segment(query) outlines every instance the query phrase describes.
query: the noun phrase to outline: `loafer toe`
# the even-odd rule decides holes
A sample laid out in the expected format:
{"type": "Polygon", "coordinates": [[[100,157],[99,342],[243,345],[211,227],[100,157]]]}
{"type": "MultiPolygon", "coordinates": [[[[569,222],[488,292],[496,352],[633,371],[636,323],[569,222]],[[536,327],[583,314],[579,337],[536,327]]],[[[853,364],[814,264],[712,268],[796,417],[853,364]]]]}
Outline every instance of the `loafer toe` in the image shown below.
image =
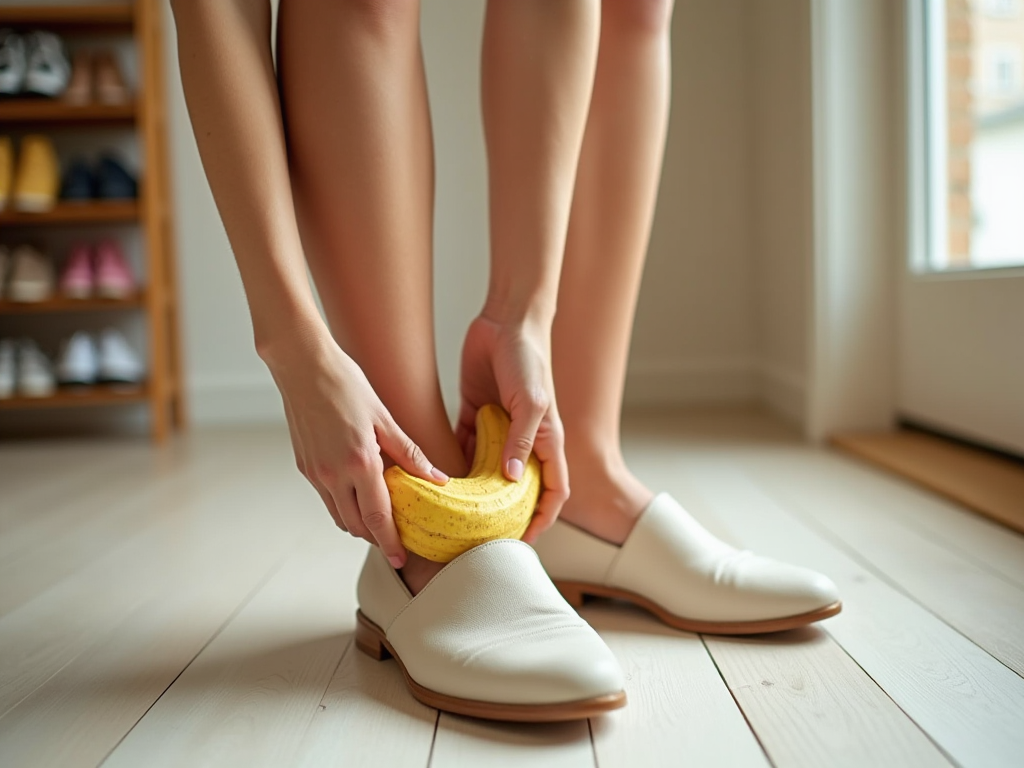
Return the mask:
{"type": "Polygon", "coordinates": [[[649,610],[670,626],[689,631],[717,634],[748,634],[792,629],[836,614],[842,609],[837,587],[829,578],[815,571],[735,549],[712,535],[667,494],[659,494],[643,512],[622,547],[606,542],[560,520],[535,544],[545,568],[571,604],[579,606],[587,595],[626,599],[649,610]]]}
{"type": "Polygon", "coordinates": [[[385,650],[399,661],[413,695],[425,704],[460,714],[495,719],[533,721],[574,720],[588,717],[625,705],[624,676],[613,654],[596,632],[570,607],[544,571],[534,550],[520,541],[496,540],[472,549],[451,562],[413,598],[377,549],[370,552],[359,583],[360,621],[356,645],[380,659],[385,650]]]}

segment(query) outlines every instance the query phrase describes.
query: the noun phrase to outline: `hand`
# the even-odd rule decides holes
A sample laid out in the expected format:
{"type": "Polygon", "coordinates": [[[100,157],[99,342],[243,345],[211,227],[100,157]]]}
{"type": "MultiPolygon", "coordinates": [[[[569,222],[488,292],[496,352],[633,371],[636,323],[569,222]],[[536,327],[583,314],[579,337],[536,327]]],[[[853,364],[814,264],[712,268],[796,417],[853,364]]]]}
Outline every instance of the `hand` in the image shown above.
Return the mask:
{"type": "Polygon", "coordinates": [[[394,568],[405,565],[406,553],[393,520],[390,496],[383,478],[383,453],[410,474],[442,485],[448,477],[433,467],[418,446],[401,430],[375,393],[360,368],[328,336],[309,343],[293,344],[283,359],[279,356],[267,361],[282,395],[298,469],[317,490],[339,528],[379,546],[394,568]]]}
{"type": "Polygon", "coordinates": [[[502,323],[481,315],[469,326],[462,353],[461,376],[461,403],[456,435],[470,463],[475,446],[475,419],[477,410],[487,403],[500,403],[511,416],[511,426],[502,457],[503,472],[509,480],[519,481],[532,450],[541,462],[542,491],[534,517],[522,539],[530,543],[553,523],[569,495],[568,473],[564,449],[564,432],[555,402],[551,371],[549,330],[526,322],[502,323]]]}

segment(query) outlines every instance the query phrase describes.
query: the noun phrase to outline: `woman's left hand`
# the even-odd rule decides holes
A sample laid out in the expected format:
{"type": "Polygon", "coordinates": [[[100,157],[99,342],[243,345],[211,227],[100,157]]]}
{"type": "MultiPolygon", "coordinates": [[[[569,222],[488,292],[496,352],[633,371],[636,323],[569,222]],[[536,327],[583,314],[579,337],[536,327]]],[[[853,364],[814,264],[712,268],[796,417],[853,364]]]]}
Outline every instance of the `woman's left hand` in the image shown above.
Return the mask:
{"type": "Polygon", "coordinates": [[[531,543],[554,522],[569,495],[568,469],[564,451],[564,430],[556,407],[550,356],[550,327],[528,320],[513,322],[496,321],[481,313],[470,325],[463,347],[460,379],[461,403],[456,435],[470,463],[475,447],[475,419],[478,408],[490,403],[500,403],[510,416],[511,426],[502,457],[502,467],[507,480],[520,481],[531,450],[541,463],[542,490],[534,516],[522,540],[531,543]]]}

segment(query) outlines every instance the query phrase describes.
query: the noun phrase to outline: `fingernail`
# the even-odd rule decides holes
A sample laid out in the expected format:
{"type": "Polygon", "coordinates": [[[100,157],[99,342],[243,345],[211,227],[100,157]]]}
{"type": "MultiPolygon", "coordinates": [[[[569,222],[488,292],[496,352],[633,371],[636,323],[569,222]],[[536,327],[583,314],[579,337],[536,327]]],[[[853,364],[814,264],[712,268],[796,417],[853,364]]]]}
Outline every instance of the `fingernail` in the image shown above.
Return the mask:
{"type": "Polygon", "coordinates": [[[430,471],[431,476],[435,479],[443,483],[447,483],[450,478],[443,472],[436,467],[432,467],[430,471]]]}
{"type": "Polygon", "coordinates": [[[508,466],[508,474],[511,479],[517,482],[522,479],[524,468],[523,462],[517,458],[509,459],[508,466]]]}
{"type": "Polygon", "coordinates": [[[398,555],[387,557],[392,567],[397,570],[403,567],[403,558],[398,555]]]}

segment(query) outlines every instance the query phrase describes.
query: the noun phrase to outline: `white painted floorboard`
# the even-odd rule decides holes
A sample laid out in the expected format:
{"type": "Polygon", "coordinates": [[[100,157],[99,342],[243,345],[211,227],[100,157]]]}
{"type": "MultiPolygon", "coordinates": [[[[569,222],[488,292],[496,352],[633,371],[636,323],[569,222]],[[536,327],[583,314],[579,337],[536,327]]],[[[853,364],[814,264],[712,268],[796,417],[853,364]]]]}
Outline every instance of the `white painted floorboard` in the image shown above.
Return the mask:
{"type": "Polygon", "coordinates": [[[469,766],[593,767],[1018,766],[1024,750],[1024,540],[935,496],[830,452],[803,446],[786,428],[755,412],[641,416],[626,423],[627,458],[644,481],[672,493],[713,531],[742,546],[822,570],[838,581],[845,603],[844,613],[814,628],[771,636],[715,639],[671,630],[635,608],[597,600],[582,610],[620,659],[627,674],[628,708],[588,722],[540,726],[486,723],[435,712],[411,698],[395,661],[375,662],[353,647],[354,582],[367,545],[336,532],[314,493],[295,472],[286,431],[274,429],[195,433],[160,451],[141,441],[13,443],[0,446],[0,766],[256,766],[442,768],[469,766]]]}

